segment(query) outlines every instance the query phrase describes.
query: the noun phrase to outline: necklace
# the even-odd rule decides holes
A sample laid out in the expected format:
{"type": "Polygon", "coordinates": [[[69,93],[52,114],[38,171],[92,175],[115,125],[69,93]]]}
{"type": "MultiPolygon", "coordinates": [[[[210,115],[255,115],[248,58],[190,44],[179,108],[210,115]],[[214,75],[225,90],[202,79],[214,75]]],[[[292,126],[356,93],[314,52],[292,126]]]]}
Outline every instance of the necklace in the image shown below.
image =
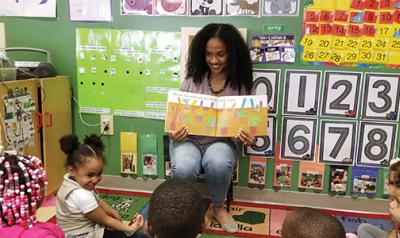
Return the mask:
{"type": "Polygon", "coordinates": [[[208,84],[210,91],[214,94],[219,94],[224,91],[227,87],[229,83],[228,80],[225,80],[223,87],[217,90],[215,90],[212,88],[210,76],[208,76],[207,79],[208,80],[208,84]]]}

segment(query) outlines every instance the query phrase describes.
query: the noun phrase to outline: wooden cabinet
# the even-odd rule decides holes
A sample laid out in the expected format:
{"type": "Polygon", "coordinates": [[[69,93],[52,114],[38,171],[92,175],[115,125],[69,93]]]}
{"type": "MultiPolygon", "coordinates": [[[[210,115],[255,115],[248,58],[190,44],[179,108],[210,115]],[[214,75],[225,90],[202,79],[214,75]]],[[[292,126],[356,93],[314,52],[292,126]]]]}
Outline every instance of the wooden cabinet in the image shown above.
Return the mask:
{"type": "Polygon", "coordinates": [[[63,136],[72,133],[71,96],[71,92],[70,79],[65,76],[57,76],[57,77],[10,81],[2,82],[0,86],[0,96],[2,100],[0,104],[0,109],[2,117],[2,143],[6,151],[15,148],[25,155],[35,155],[42,159],[46,171],[49,184],[46,194],[54,193],[62,183],[65,172],[64,162],[66,157],[59,147],[59,139],[63,136]],[[27,104],[31,101],[34,102],[33,112],[29,110],[29,106],[23,106],[26,110],[16,110],[14,105],[19,97],[18,103],[27,104]],[[31,143],[23,140],[33,140],[31,143]],[[21,137],[21,133],[27,135],[21,137]],[[18,113],[23,115],[22,119],[18,113]],[[28,123],[23,121],[28,119],[28,123]],[[9,146],[11,142],[14,146],[9,146]],[[25,114],[28,118],[23,117],[25,114]],[[33,126],[34,130],[30,130],[33,126]],[[21,118],[17,119],[18,115],[21,118]],[[18,139],[15,138],[18,134],[18,139]]]}

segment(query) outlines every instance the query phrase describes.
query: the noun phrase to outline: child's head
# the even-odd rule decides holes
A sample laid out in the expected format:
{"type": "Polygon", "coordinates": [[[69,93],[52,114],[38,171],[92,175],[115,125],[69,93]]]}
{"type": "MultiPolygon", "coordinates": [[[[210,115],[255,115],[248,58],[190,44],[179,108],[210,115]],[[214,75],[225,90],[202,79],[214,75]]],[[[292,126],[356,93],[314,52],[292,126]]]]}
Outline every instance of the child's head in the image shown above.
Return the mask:
{"type": "Polygon", "coordinates": [[[315,209],[306,207],[302,207],[295,210],[288,214],[284,221],[282,228],[282,238],[317,238],[321,237],[328,238],[345,238],[345,231],[342,225],[334,216],[327,214],[315,209]]]}
{"type": "Polygon", "coordinates": [[[72,179],[76,181],[80,185],[84,188],[90,191],[94,189],[96,184],[100,182],[104,164],[104,157],[102,153],[104,149],[104,145],[99,137],[93,134],[85,137],[84,144],[81,144],[76,136],[72,135],[63,136],[60,140],[60,146],[63,151],[68,155],[65,164],[72,179]]]}
{"type": "Polygon", "coordinates": [[[36,211],[42,201],[47,184],[46,174],[43,168],[41,160],[36,157],[26,157],[10,155],[6,155],[5,157],[0,157],[0,202],[1,206],[0,213],[0,225],[10,226],[16,224],[20,224],[26,227],[31,227],[34,222],[36,222],[36,211]]]}
{"type": "Polygon", "coordinates": [[[150,233],[157,238],[195,238],[202,230],[204,219],[203,203],[200,195],[193,184],[185,180],[177,178],[171,178],[156,188],[151,198],[149,208],[149,217],[148,221],[150,233]]]}
{"type": "Polygon", "coordinates": [[[389,174],[389,195],[392,197],[398,197],[396,198],[400,199],[400,158],[395,158],[397,159],[393,159],[390,163],[389,174]]]}

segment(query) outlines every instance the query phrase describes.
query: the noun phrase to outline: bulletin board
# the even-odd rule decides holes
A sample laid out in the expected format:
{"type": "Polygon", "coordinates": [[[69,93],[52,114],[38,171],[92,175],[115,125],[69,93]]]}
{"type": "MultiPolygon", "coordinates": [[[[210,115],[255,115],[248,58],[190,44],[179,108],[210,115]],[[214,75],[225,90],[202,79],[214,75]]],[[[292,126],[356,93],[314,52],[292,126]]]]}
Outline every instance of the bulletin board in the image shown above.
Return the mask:
{"type": "Polygon", "coordinates": [[[167,94],[168,90],[179,88],[180,33],[155,31],[138,31],[130,30],[78,28],[76,32],[77,57],[76,58],[78,74],[78,97],[82,106],[80,111],[87,113],[112,114],[118,116],[124,116],[154,118],[164,118],[167,94]]]}
{"type": "MultiPolygon", "coordinates": [[[[303,59],[307,49],[307,27],[305,11],[323,12],[330,1],[317,9],[312,9],[312,2],[318,6],[319,0],[289,1],[298,6],[289,11],[272,6],[273,1],[266,0],[261,5],[261,16],[174,16],[120,15],[120,1],[112,1],[112,22],[100,22],[94,23],[69,21],[67,1],[57,1],[57,19],[51,20],[24,18],[0,17],[0,21],[5,23],[7,48],[21,46],[47,49],[52,53],[54,66],[60,75],[67,75],[72,78],[73,94],[75,98],[73,119],[74,133],[83,139],[86,134],[95,133],[100,134],[99,114],[120,110],[122,116],[114,115],[114,136],[101,136],[106,146],[105,156],[107,160],[104,174],[120,175],[121,169],[120,132],[136,132],[139,139],[138,154],[142,155],[140,143],[142,135],[154,134],[157,141],[157,178],[164,178],[164,121],[130,116],[134,111],[146,111],[145,101],[157,101],[158,96],[147,94],[145,85],[135,81],[134,72],[143,70],[143,75],[136,78],[144,78],[145,63],[140,64],[131,51],[117,50],[123,48],[121,39],[130,34],[141,35],[163,34],[163,32],[174,32],[172,38],[178,38],[182,27],[200,27],[213,22],[230,23],[239,28],[247,28],[247,40],[249,44],[252,36],[263,34],[289,34],[294,36],[295,61],[289,64],[269,62],[253,64],[255,85],[258,93],[268,95],[269,101],[268,136],[258,137],[256,146],[244,148],[244,156],[239,160],[238,186],[249,187],[249,173],[252,167],[266,167],[265,182],[258,188],[271,189],[278,187],[283,190],[300,191],[330,193],[332,187],[336,194],[351,195],[352,191],[368,196],[383,197],[386,193],[384,189],[384,178],[387,174],[387,162],[398,155],[399,135],[398,97],[399,93],[399,70],[389,63],[357,62],[344,62],[336,63],[303,59]],[[84,50],[77,55],[77,45],[88,45],[89,33],[91,28],[99,43],[106,46],[102,51],[84,50]],[[116,62],[102,62],[102,53],[114,51],[116,62]],[[137,89],[136,94],[152,98],[136,97],[126,98],[122,95],[137,89]],[[97,63],[96,72],[99,77],[92,77],[92,54],[97,63]],[[83,107],[93,109],[92,113],[81,113],[83,107]],[[80,75],[80,67],[85,67],[85,76],[80,75]],[[256,161],[260,166],[251,166],[250,161],[256,161]],[[331,180],[335,176],[343,178],[339,181],[331,180]],[[98,89],[94,95],[89,87],[98,89]],[[249,157],[258,156],[265,162],[249,157]],[[370,184],[376,182],[375,191],[370,184]],[[380,159],[372,158],[371,153],[380,159]],[[129,67],[129,74],[124,70],[129,67]]],[[[179,85],[179,79],[175,82],[173,77],[160,83],[158,75],[167,63],[158,58],[158,65],[150,69],[150,76],[157,76],[145,82],[150,92],[158,87],[170,87],[179,85]]],[[[398,2],[394,1],[394,7],[390,8],[391,16],[396,16],[398,2]]],[[[153,48],[158,42],[153,41],[154,46],[142,46],[137,48],[142,50],[153,48]]],[[[329,54],[337,53],[335,48],[326,49],[329,54]]],[[[395,20],[390,24],[392,30],[397,27],[395,20]]],[[[139,165],[138,176],[143,176],[143,170],[139,165]]],[[[379,6],[375,11],[379,22],[379,6]]],[[[397,38],[391,36],[390,41],[397,42],[397,38]]],[[[379,49],[371,48],[375,56],[379,49]]],[[[142,164],[142,157],[138,157],[138,165],[142,164]]],[[[170,62],[179,66],[180,61],[178,56],[178,62],[170,62]]],[[[381,29],[377,23],[376,33],[381,29]]],[[[323,35],[318,32],[318,37],[327,37],[323,35]]],[[[354,23],[362,26],[367,23],[354,23]]]]}

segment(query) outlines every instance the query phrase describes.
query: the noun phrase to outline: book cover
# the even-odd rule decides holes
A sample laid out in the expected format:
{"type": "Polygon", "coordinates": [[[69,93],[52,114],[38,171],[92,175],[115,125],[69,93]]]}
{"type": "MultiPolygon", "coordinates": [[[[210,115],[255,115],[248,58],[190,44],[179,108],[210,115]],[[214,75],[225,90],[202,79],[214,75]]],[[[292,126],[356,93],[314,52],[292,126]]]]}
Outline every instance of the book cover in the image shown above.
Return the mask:
{"type": "Polygon", "coordinates": [[[267,135],[267,116],[268,108],[266,95],[230,96],[224,96],[218,97],[200,94],[177,91],[169,91],[168,96],[167,110],[165,124],[165,132],[173,132],[185,126],[189,128],[189,134],[216,137],[236,137],[239,127],[255,136],[267,135]]]}

